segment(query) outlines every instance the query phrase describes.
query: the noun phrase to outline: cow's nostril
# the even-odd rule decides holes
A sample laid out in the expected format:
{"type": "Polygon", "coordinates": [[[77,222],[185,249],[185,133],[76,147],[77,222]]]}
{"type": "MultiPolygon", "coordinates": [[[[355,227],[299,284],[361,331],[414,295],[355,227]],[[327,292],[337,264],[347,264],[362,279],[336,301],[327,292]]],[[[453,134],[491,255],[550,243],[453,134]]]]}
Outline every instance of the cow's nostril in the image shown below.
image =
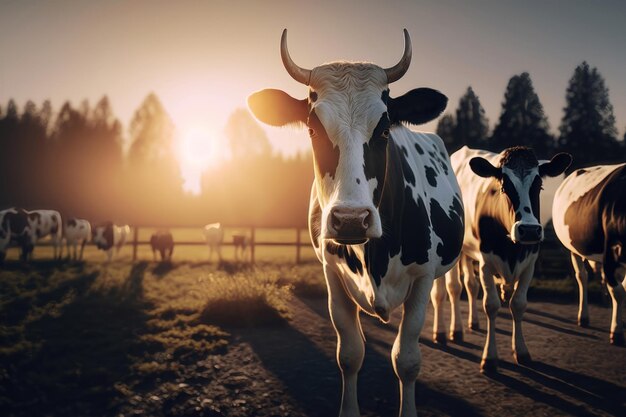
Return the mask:
{"type": "Polygon", "coordinates": [[[341,228],[343,223],[342,219],[338,216],[336,212],[333,212],[331,216],[332,227],[336,230],[339,231],[341,228]]]}

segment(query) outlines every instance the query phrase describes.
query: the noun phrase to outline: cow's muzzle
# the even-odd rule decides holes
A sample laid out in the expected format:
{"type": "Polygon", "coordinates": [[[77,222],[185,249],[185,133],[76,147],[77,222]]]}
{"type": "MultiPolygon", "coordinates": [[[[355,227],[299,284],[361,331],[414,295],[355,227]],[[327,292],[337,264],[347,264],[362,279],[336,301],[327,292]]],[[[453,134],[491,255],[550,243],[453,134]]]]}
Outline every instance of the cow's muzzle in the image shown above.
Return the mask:
{"type": "Polygon", "coordinates": [[[513,242],[523,244],[534,244],[539,243],[543,240],[544,236],[543,229],[541,225],[535,224],[527,224],[519,222],[516,222],[513,226],[511,235],[513,242]]]}
{"type": "Polygon", "coordinates": [[[336,207],[330,210],[328,229],[328,238],[331,238],[340,244],[361,244],[366,242],[370,237],[374,237],[371,232],[374,217],[373,210],[368,208],[336,207]]]}

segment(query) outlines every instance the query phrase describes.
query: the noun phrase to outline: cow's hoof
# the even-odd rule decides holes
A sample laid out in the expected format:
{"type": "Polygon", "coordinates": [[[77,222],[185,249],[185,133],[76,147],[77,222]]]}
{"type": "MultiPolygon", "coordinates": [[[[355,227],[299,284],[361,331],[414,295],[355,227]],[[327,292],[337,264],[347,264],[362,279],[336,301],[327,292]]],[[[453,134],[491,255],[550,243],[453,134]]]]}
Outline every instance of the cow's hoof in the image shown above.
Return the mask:
{"type": "Polygon", "coordinates": [[[532,359],[529,353],[519,354],[518,354],[514,352],[513,355],[518,365],[528,366],[532,363],[532,359]]]}
{"type": "Polygon", "coordinates": [[[454,343],[463,343],[463,331],[459,330],[455,331],[453,331],[450,335],[450,340],[454,343]]]}
{"type": "Polygon", "coordinates": [[[478,321],[474,321],[476,322],[471,322],[469,325],[469,329],[473,331],[477,331],[480,330],[480,325],[478,321]]]}
{"type": "Polygon", "coordinates": [[[589,318],[587,317],[583,317],[578,320],[578,325],[581,327],[585,328],[589,327],[589,318]]]}
{"type": "Polygon", "coordinates": [[[446,335],[444,332],[435,332],[433,336],[433,341],[438,344],[442,345],[446,345],[447,344],[447,340],[446,335]]]}
{"type": "Polygon", "coordinates": [[[625,344],[625,340],[624,335],[621,331],[617,333],[611,333],[610,338],[610,342],[612,345],[619,346],[624,346],[625,344]]]}
{"type": "Polygon", "coordinates": [[[490,374],[497,373],[498,369],[498,359],[496,358],[489,358],[485,359],[482,359],[480,367],[480,372],[484,374],[490,374]]]}

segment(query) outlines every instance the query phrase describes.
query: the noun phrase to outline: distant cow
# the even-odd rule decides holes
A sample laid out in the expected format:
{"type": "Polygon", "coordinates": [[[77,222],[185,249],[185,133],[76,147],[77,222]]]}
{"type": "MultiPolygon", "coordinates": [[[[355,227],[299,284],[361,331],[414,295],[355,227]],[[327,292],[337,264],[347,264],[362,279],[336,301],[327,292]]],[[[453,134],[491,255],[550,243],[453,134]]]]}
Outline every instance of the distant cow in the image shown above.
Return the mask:
{"type": "Polygon", "coordinates": [[[222,258],[221,251],[221,246],[223,242],[223,230],[220,223],[214,223],[208,224],[203,228],[203,235],[205,239],[207,245],[209,249],[209,261],[211,261],[214,250],[217,253],[218,259],[221,263],[222,258]]]}
{"type": "Polygon", "coordinates": [[[171,259],[174,247],[174,242],[173,238],[172,233],[166,230],[161,230],[156,232],[151,236],[150,241],[151,249],[152,247],[154,261],[156,261],[156,255],[157,251],[160,253],[161,261],[171,261],[171,259]]]}
{"type": "Polygon", "coordinates": [[[35,231],[36,236],[38,240],[45,237],[50,236],[50,240],[52,244],[54,253],[53,254],[54,259],[60,258],[62,253],[62,242],[63,240],[61,216],[59,212],[54,210],[33,210],[28,212],[28,219],[31,229],[35,231]]]}
{"type": "Polygon", "coordinates": [[[68,256],[75,260],[82,260],[83,258],[84,248],[86,244],[91,238],[92,233],[90,222],[84,219],[70,218],[65,223],[63,233],[67,248],[68,256]],[[80,244],[80,254],[78,254],[78,247],[80,244]],[[73,248],[73,254],[71,249],[71,248],[73,248]]]}
{"type": "Polygon", "coordinates": [[[130,234],[130,229],[129,225],[119,226],[114,225],[111,221],[107,221],[96,226],[92,230],[92,240],[98,249],[106,251],[107,257],[107,261],[110,262],[112,258],[114,248],[117,255],[130,234]]]}
{"type": "Polygon", "coordinates": [[[565,247],[571,251],[571,257],[580,291],[580,299],[578,321],[581,326],[588,326],[589,318],[587,303],[587,273],[584,266],[584,261],[588,261],[593,267],[601,263],[601,273],[612,299],[613,309],[610,332],[610,342],[617,345],[624,345],[622,312],[626,293],[626,163],[615,165],[602,165],[577,170],[566,178],[557,191],[553,209],[553,221],[556,234],[565,247]]]}
{"type": "Polygon", "coordinates": [[[235,260],[237,261],[241,260],[245,261],[250,245],[250,239],[247,235],[243,234],[233,234],[233,240],[235,260]]]}
{"type": "Polygon", "coordinates": [[[4,260],[8,248],[11,243],[16,244],[21,247],[21,260],[26,261],[33,251],[37,238],[36,230],[31,225],[29,221],[29,214],[26,210],[19,208],[12,208],[0,211],[0,260],[4,260]]]}
{"type": "MultiPolygon", "coordinates": [[[[531,149],[524,147],[508,148],[499,154],[463,147],[451,156],[452,166],[460,184],[465,210],[465,234],[462,251],[462,256],[478,261],[480,279],[484,292],[483,304],[488,321],[487,338],[482,357],[481,372],[497,370],[497,357],[495,323],[497,312],[501,305],[496,288],[496,277],[505,287],[514,288],[509,305],[513,319],[513,354],[518,364],[529,363],[531,358],[524,340],[521,326],[522,318],[527,306],[527,291],[534,272],[534,268],[543,236],[543,228],[540,221],[540,194],[543,176],[559,176],[571,164],[571,155],[563,153],[557,154],[549,161],[538,161],[531,149]]],[[[459,302],[461,287],[458,267],[450,270],[444,283],[437,283],[433,288],[432,298],[436,315],[441,312],[440,306],[445,296],[442,286],[446,284],[452,305],[451,335],[455,338],[462,336],[459,302]]],[[[434,327],[435,334],[446,333],[440,321],[436,317],[434,327]]],[[[470,266],[465,266],[469,276],[473,275],[470,266]]]]}

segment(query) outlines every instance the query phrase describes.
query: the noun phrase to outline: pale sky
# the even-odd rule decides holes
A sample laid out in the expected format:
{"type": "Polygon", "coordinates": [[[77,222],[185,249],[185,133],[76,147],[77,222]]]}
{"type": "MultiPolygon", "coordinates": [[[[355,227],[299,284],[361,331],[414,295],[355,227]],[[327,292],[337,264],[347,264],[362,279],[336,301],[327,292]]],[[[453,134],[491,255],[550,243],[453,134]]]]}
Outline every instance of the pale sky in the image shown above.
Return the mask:
{"type": "MultiPolygon", "coordinates": [[[[288,27],[290,53],[299,66],[310,67],[337,59],[372,61],[384,67],[394,65],[401,56],[403,45],[402,28],[408,28],[413,42],[413,63],[403,79],[391,85],[392,97],[422,85],[438,89],[449,97],[448,112],[453,112],[468,84],[478,93],[492,127],[499,115],[505,87],[510,77],[528,70],[554,132],[561,120],[566,85],[575,67],[585,59],[599,70],[608,85],[621,137],[626,126],[626,1],[555,0],[499,1],[404,0],[398,1],[331,0],[301,1],[141,1],[56,1],[0,0],[0,105],[4,108],[11,97],[22,107],[28,98],[38,103],[50,98],[56,110],[68,99],[77,106],[84,98],[94,104],[103,94],[109,95],[114,111],[126,127],[134,111],[150,91],[157,93],[182,135],[198,142],[211,135],[212,146],[189,145],[189,168],[199,172],[212,156],[205,154],[219,151],[226,119],[235,107],[244,107],[247,95],[264,87],[280,88],[298,98],[306,96],[306,87],[292,80],[283,68],[279,53],[280,33],[288,27]]],[[[289,154],[309,147],[305,133],[289,129],[264,128],[275,147],[289,154]]],[[[434,131],[437,122],[432,122],[419,128],[434,131]]]]}

